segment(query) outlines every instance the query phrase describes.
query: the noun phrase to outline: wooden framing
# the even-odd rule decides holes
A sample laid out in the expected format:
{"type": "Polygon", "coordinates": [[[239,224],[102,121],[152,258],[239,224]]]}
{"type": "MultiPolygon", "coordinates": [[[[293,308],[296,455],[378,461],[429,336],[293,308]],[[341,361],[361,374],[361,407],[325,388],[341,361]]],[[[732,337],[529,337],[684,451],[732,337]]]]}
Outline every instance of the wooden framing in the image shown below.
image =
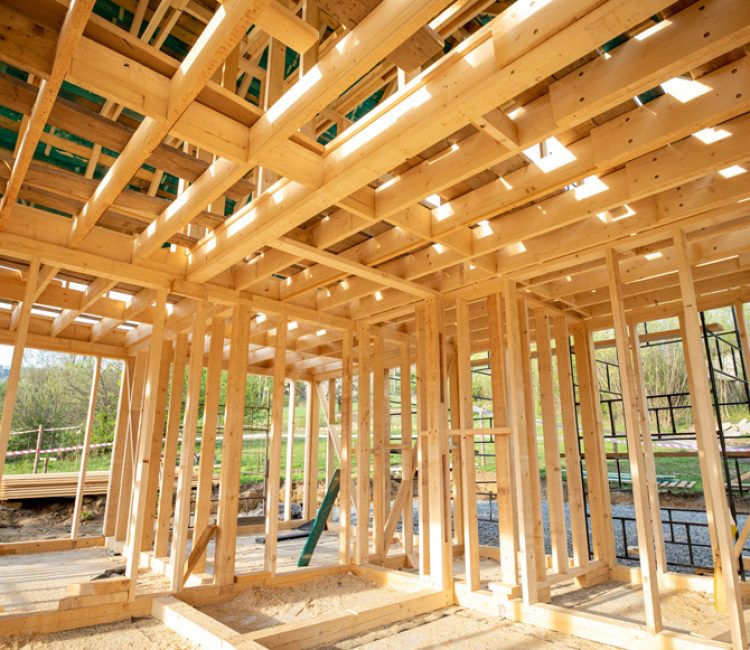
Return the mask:
{"type": "Polygon", "coordinates": [[[428,0],[339,3],[320,0],[226,0],[221,3],[115,0],[111,3],[8,0],[0,8],[0,343],[13,346],[0,422],[0,479],[17,466],[12,424],[27,348],[96,357],[69,538],[2,547],[0,553],[71,551],[100,543],[123,551],[127,574],[118,588],[75,585],[58,612],[0,616],[0,631],[62,629],[152,614],[207,648],[308,647],[454,603],[622,647],[730,647],[726,642],[664,629],[659,590],[708,590],[729,614],[731,648],[747,646],[738,563],[750,526],[733,535],[701,341],[701,311],[734,308],[745,368],[750,362],[744,304],[750,301],[750,115],[750,6],[731,0],[582,0],[574,2],[428,0]],[[679,318],[716,581],[673,577],[668,562],[641,344],[679,331],[638,333],[642,322],[679,318]],[[397,603],[237,636],[188,605],[227,598],[251,585],[282,585],[348,571],[411,591],[397,603]],[[326,482],[339,470],[338,513],[326,525],[338,534],[338,564],[297,572],[278,567],[278,531],[293,527],[296,398],[302,382],[307,390],[301,516],[310,521],[318,511],[319,413],[326,423],[326,482]],[[641,566],[625,570],[617,561],[596,351],[614,347],[617,357],[641,566]],[[101,540],[78,538],[100,368],[108,358],[123,361],[101,540]],[[273,377],[264,525],[238,526],[248,374],[273,377]],[[612,579],[641,585],[645,626],[548,605],[559,585],[589,586],[612,579]],[[498,548],[484,545],[478,525],[477,479],[491,482],[497,501],[498,548]],[[237,576],[237,539],[250,532],[264,535],[263,571],[237,576]],[[491,425],[478,427],[474,372],[489,365],[489,373],[491,425]],[[170,580],[166,593],[143,595],[141,574],[158,570],[170,580]],[[493,445],[490,475],[478,477],[478,445],[493,445]],[[487,581],[481,559],[500,562],[500,581],[487,581]],[[216,463],[220,463],[217,512],[212,505],[216,463]],[[463,559],[464,577],[454,575],[454,556],[463,559]],[[414,577],[387,567],[419,569],[414,577]]]}

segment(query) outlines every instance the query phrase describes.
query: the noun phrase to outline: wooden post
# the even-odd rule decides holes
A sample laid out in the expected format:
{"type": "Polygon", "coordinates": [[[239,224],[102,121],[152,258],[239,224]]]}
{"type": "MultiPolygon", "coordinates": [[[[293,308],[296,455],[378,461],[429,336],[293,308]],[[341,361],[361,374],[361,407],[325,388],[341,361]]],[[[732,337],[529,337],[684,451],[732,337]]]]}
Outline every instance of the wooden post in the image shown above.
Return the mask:
{"type": "MultiPolygon", "coordinates": [[[[463,498],[462,508],[463,522],[463,538],[466,588],[470,591],[477,591],[480,585],[479,546],[477,512],[475,457],[474,435],[460,435],[457,441],[461,448],[461,465],[459,469],[462,478],[463,498]]],[[[468,304],[465,300],[456,299],[456,375],[458,382],[458,428],[464,431],[474,429],[471,360],[471,336],[468,304]]]]}
{"type": "Polygon", "coordinates": [[[33,465],[32,473],[37,474],[38,464],[41,449],[43,433],[44,429],[42,423],[38,427],[36,443],[35,448],[35,453],[33,465]]]}
{"type": "MultiPolygon", "coordinates": [[[[521,363],[524,385],[524,402],[526,410],[526,434],[529,454],[528,458],[530,477],[531,492],[527,493],[526,500],[531,502],[534,523],[533,531],[536,548],[535,557],[537,565],[537,576],[546,576],[546,560],[544,540],[544,530],[542,516],[541,491],[541,479],[539,470],[538,451],[538,445],[536,431],[536,413],[533,382],[531,368],[531,358],[528,311],[526,301],[519,295],[518,309],[520,322],[520,335],[521,363]]],[[[540,599],[542,594],[537,594],[540,599]]]]}
{"type": "Polygon", "coordinates": [[[201,301],[194,316],[188,370],[188,380],[180,452],[180,461],[178,473],[177,495],[173,525],[170,564],[170,584],[172,591],[179,592],[182,588],[182,574],[186,557],[187,536],[190,516],[192,485],[194,474],[194,458],[201,384],[202,380],[205,343],[206,322],[209,312],[209,304],[201,301]]]}
{"type": "MultiPolygon", "coordinates": [[[[453,508],[452,522],[453,526],[452,535],[453,543],[463,545],[464,535],[464,517],[463,513],[464,499],[462,449],[462,445],[459,438],[449,438],[450,468],[450,473],[453,508]]],[[[461,429],[461,399],[459,389],[459,370],[457,362],[455,338],[446,344],[447,356],[447,377],[450,424],[450,429],[461,429]]]]}
{"type": "Polygon", "coordinates": [[[573,391],[573,379],[571,359],[570,339],[565,316],[559,316],[554,319],[555,350],[557,362],[558,382],[567,479],[566,478],[574,565],[578,567],[585,567],[589,560],[588,537],[583,490],[583,484],[578,434],[576,423],[575,402],[573,391]]]}
{"type": "Polygon", "coordinates": [[[284,490],[284,506],[283,517],[285,521],[289,521],[291,517],[292,483],[293,485],[292,475],[294,456],[295,407],[296,391],[296,382],[292,380],[288,382],[289,388],[288,422],[284,490]]]}
{"type": "Polygon", "coordinates": [[[82,453],[74,505],[73,515],[71,529],[71,540],[77,540],[82,510],[87,468],[88,455],[92,438],[99,379],[101,370],[101,357],[96,357],[90,391],[84,436],[82,453]]]}
{"type": "Polygon", "coordinates": [[[357,463],[356,505],[357,519],[355,550],[355,563],[360,564],[367,563],[369,554],[370,475],[370,340],[370,330],[364,325],[358,322],[357,327],[358,351],[358,392],[357,463]]]}
{"type": "Polygon", "coordinates": [[[640,339],[636,323],[629,328],[630,338],[630,344],[633,360],[633,370],[636,378],[635,395],[638,408],[641,441],[645,460],[645,474],[647,485],[655,549],[656,567],[658,572],[663,573],[668,570],[660,510],[660,503],[656,478],[655,460],[649,421],[646,388],[640,358],[640,339]]]}
{"type": "Polygon", "coordinates": [[[387,391],[387,371],[383,366],[384,344],[382,336],[375,336],[373,340],[372,371],[372,408],[373,434],[372,443],[373,471],[373,488],[372,492],[373,512],[372,536],[373,540],[373,554],[380,562],[385,556],[388,544],[383,535],[386,515],[386,505],[389,494],[390,473],[386,461],[387,447],[390,443],[387,433],[386,419],[387,391]]]}
{"type": "Polygon", "coordinates": [[[430,558],[429,569],[431,582],[436,588],[444,590],[452,588],[452,552],[450,514],[450,487],[445,373],[446,367],[442,325],[443,317],[443,306],[441,298],[429,298],[425,300],[424,337],[424,411],[426,427],[421,433],[423,437],[420,447],[425,449],[428,468],[429,506],[429,525],[427,529],[420,528],[420,538],[429,536],[430,558]]]}
{"type": "Polygon", "coordinates": [[[342,385],[341,408],[340,447],[339,538],[339,563],[345,565],[351,562],[351,517],[352,477],[351,462],[352,394],[353,372],[353,336],[351,331],[346,331],[343,336],[342,347],[342,385]]]}
{"type": "MultiPolygon", "coordinates": [[[[150,461],[151,467],[156,468],[160,466],[164,436],[166,409],[170,375],[170,364],[172,353],[172,346],[168,343],[163,346],[159,378],[157,389],[157,404],[151,450],[150,461]]],[[[152,549],[155,538],[155,527],[157,516],[157,494],[159,483],[159,472],[151,470],[146,488],[146,508],[144,514],[144,525],[142,534],[141,551],[147,551],[152,549]]]]}
{"type": "Polygon", "coordinates": [[[517,485],[518,511],[518,526],[520,549],[520,565],[524,604],[529,605],[538,602],[538,596],[536,547],[534,537],[534,512],[527,500],[532,493],[532,478],[529,457],[537,452],[535,448],[529,448],[529,440],[526,434],[528,425],[524,391],[525,386],[522,356],[528,352],[522,348],[522,339],[518,291],[514,281],[506,278],[504,285],[508,363],[508,382],[510,389],[511,428],[513,433],[514,469],[515,481],[517,485]]]}
{"type": "Polygon", "coordinates": [[[423,432],[427,430],[426,381],[427,364],[426,359],[426,318],[424,305],[420,304],[415,310],[417,355],[416,360],[417,416],[417,434],[419,442],[417,449],[418,481],[419,556],[419,570],[421,579],[430,575],[430,547],[428,532],[429,528],[429,513],[430,491],[428,480],[429,473],[427,451],[423,432]]]}
{"type": "MultiPolygon", "coordinates": [[[[319,467],[318,459],[319,443],[319,413],[318,390],[316,390],[315,382],[307,382],[306,434],[305,451],[305,470],[303,482],[303,519],[309,519],[313,518],[317,509],[317,490],[319,467]]],[[[331,424],[335,415],[335,401],[333,405],[334,409],[328,413],[331,424]]],[[[326,437],[330,442],[330,436],[326,437]]]]}
{"type": "MultiPolygon", "coordinates": [[[[326,438],[325,486],[328,486],[333,476],[336,452],[333,438],[336,419],[336,379],[328,379],[327,407],[326,411],[326,402],[321,401],[330,429],[326,438]]],[[[331,521],[333,512],[332,510],[328,520],[331,521]]]]}
{"type": "Polygon", "coordinates": [[[148,357],[148,350],[143,350],[136,355],[135,365],[129,403],[127,432],[119,501],[115,530],[115,540],[120,541],[125,541],[128,528],[128,520],[133,492],[133,477],[134,459],[137,446],[138,433],[141,418],[145,379],[148,357]]]}
{"type": "Polygon", "coordinates": [[[408,555],[413,554],[413,488],[412,469],[414,461],[412,454],[412,440],[413,436],[412,413],[411,366],[409,344],[405,342],[401,344],[400,357],[401,362],[400,369],[401,424],[401,433],[402,481],[408,481],[408,496],[402,517],[402,531],[404,552],[408,555]]]}
{"type": "Polygon", "coordinates": [[[602,560],[612,567],[616,561],[614,539],[611,514],[611,503],[606,460],[601,423],[601,412],[593,344],[591,332],[583,325],[572,326],[579,395],[582,435],[584,444],[593,555],[595,560],[602,560]]]}
{"type": "MultiPolygon", "coordinates": [[[[204,408],[200,450],[199,475],[196,496],[193,536],[193,547],[209,524],[213,481],[218,415],[223,358],[225,322],[223,318],[214,316],[211,325],[204,408]]],[[[205,568],[206,555],[205,551],[196,559],[195,572],[200,574],[205,568]]]]}
{"type": "Polygon", "coordinates": [[[278,319],[276,329],[272,406],[272,430],[269,451],[268,489],[266,502],[265,525],[264,570],[273,574],[276,570],[278,525],[279,520],[278,515],[283,414],[285,368],[288,322],[282,314],[278,319]]]}
{"type": "MultiPolygon", "coordinates": [[[[513,450],[512,435],[495,436],[496,481],[501,574],[503,583],[515,586],[518,582],[518,535],[516,523],[517,519],[515,491],[515,482],[513,478],[513,450]]],[[[500,295],[493,294],[487,297],[489,336],[489,353],[491,374],[493,421],[495,427],[509,425],[507,402],[507,386],[503,323],[500,295]]]]}
{"type": "Polygon", "coordinates": [[[133,379],[134,363],[134,358],[130,357],[123,362],[121,375],[117,417],[113,443],[102,533],[106,537],[114,536],[117,508],[120,497],[121,480],[127,434],[130,393],[130,385],[133,379]]]}
{"type": "Polygon", "coordinates": [[[707,518],[709,526],[714,528],[714,538],[717,544],[722,568],[722,576],[729,615],[732,645],[737,650],[747,647],[747,634],[744,621],[742,599],[739,589],[737,569],[733,549],[732,524],[721,471],[721,462],[712,407],[712,401],[701,343],[702,331],[696,299],[692,269],[690,265],[685,234],[684,230],[677,230],[674,235],[674,250],[678,268],[684,315],[686,362],[690,367],[689,379],[693,387],[692,392],[694,397],[692,407],[703,483],[705,489],[707,518]]]}
{"type": "Polygon", "coordinates": [[[737,302],[733,307],[735,314],[738,330],[738,336],[743,358],[745,364],[746,372],[750,373],[750,338],[748,335],[747,327],[744,314],[744,306],[742,302],[737,302]]]}
{"type": "Polygon", "coordinates": [[[167,289],[158,289],[156,297],[156,303],[154,309],[154,320],[150,340],[148,363],[145,379],[144,399],[134,471],[133,494],[130,512],[127,545],[126,577],[130,578],[129,598],[134,600],[140,555],[140,542],[143,528],[146,503],[146,488],[150,470],[150,456],[152,437],[155,433],[157,410],[157,385],[159,378],[166,313],[166,305],[167,289]]]}
{"type": "Polygon", "coordinates": [[[20,310],[13,349],[9,374],[7,378],[2,413],[0,417],[0,482],[2,480],[16,399],[19,384],[24,352],[28,335],[28,330],[33,302],[33,296],[37,286],[40,264],[39,259],[31,259],[25,285],[23,300],[15,309],[20,310]]]}
{"type": "Polygon", "coordinates": [[[554,386],[550,340],[549,318],[545,309],[534,310],[537,358],[544,443],[544,459],[546,471],[546,487],[550,526],[550,539],[552,555],[552,568],[555,573],[566,573],[568,566],[567,540],[560,456],[560,441],[557,429],[557,417],[555,405],[554,386]]]}
{"type": "Polygon", "coordinates": [[[168,553],[176,468],[176,463],[185,379],[185,372],[188,350],[188,338],[186,333],[179,333],[175,342],[171,378],[171,388],[169,400],[167,426],[161,468],[161,479],[158,503],[157,522],[154,546],[154,556],[159,557],[165,557],[168,553]]]}
{"type": "Polygon", "coordinates": [[[236,545],[237,519],[238,512],[243,432],[250,321],[249,308],[243,304],[235,307],[232,315],[229,363],[227,381],[224,428],[222,445],[219,499],[217,518],[217,534],[214,567],[215,584],[220,585],[234,584],[236,545]]]}
{"type": "Polygon", "coordinates": [[[645,605],[646,627],[652,634],[662,630],[662,622],[656,568],[654,538],[649,506],[644,453],[641,441],[637,397],[636,379],[633,367],[633,354],[631,350],[623,297],[623,286],[620,275],[619,261],[614,251],[610,248],[606,253],[611,304],[621,388],[634,502],[641,573],[645,605]]]}

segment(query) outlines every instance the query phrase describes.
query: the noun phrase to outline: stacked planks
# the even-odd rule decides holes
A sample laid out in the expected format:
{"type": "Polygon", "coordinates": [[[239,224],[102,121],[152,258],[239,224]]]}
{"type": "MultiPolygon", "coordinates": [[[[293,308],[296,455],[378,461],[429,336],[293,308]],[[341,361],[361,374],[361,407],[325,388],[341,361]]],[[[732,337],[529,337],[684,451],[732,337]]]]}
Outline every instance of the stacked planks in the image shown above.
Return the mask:
{"type": "MultiPolygon", "coordinates": [[[[4,501],[39,498],[75,497],[79,472],[58,472],[42,474],[6,474],[0,483],[0,501],[4,501]]],[[[97,471],[88,471],[85,478],[84,495],[106,495],[109,476],[109,470],[99,470],[97,471]]],[[[197,485],[197,468],[194,468],[193,487],[197,485]]]]}
{"type": "MultiPolygon", "coordinates": [[[[12,474],[3,476],[0,486],[0,501],[38,498],[71,497],[75,496],[79,474],[78,472],[58,472],[42,474],[12,474]]],[[[108,470],[86,472],[84,488],[84,495],[95,495],[106,494],[109,474],[108,470]]]]}

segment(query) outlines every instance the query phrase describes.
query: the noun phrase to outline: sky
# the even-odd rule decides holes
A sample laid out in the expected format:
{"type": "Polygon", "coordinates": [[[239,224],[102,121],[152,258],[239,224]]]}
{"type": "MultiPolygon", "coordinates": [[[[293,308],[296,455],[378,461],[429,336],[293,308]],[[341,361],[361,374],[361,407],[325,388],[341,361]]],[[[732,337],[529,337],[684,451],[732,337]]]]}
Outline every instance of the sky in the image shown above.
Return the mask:
{"type": "Polygon", "coordinates": [[[0,345],[0,367],[9,367],[11,362],[13,347],[8,345],[0,345]]]}

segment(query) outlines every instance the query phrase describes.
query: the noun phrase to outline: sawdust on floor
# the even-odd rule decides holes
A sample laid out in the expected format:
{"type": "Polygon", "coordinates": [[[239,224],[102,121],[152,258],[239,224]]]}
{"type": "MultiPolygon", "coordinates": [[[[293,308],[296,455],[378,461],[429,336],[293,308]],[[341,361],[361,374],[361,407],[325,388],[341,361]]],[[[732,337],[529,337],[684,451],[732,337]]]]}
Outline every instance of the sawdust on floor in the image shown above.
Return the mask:
{"type": "Polygon", "coordinates": [[[196,650],[198,646],[184,639],[160,622],[150,618],[144,618],[56,633],[48,635],[29,635],[0,640],[0,650],[151,650],[155,648],[162,650],[196,650]]]}
{"type": "Polygon", "coordinates": [[[549,631],[536,627],[489,616],[457,607],[453,607],[417,617],[333,644],[320,646],[319,650],[405,650],[436,650],[441,647],[456,650],[517,650],[521,649],[548,650],[570,649],[583,650],[607,650],[610,646],[584,640],[570,635],[549,631]]]}
{"type": "Polygon", "coordinates": [[[250,632],[289,622],[315,618],[327,614],[337,613],[344,614],[351,610],[371,608],[385,604],[402,595],[404,591],[378,585],[349,574],[336,574],[288,587],[258,587],[249,589],[230,601],[210,605],[200,608],[202,612],[218,620],[240,633],[250,632]]]}

